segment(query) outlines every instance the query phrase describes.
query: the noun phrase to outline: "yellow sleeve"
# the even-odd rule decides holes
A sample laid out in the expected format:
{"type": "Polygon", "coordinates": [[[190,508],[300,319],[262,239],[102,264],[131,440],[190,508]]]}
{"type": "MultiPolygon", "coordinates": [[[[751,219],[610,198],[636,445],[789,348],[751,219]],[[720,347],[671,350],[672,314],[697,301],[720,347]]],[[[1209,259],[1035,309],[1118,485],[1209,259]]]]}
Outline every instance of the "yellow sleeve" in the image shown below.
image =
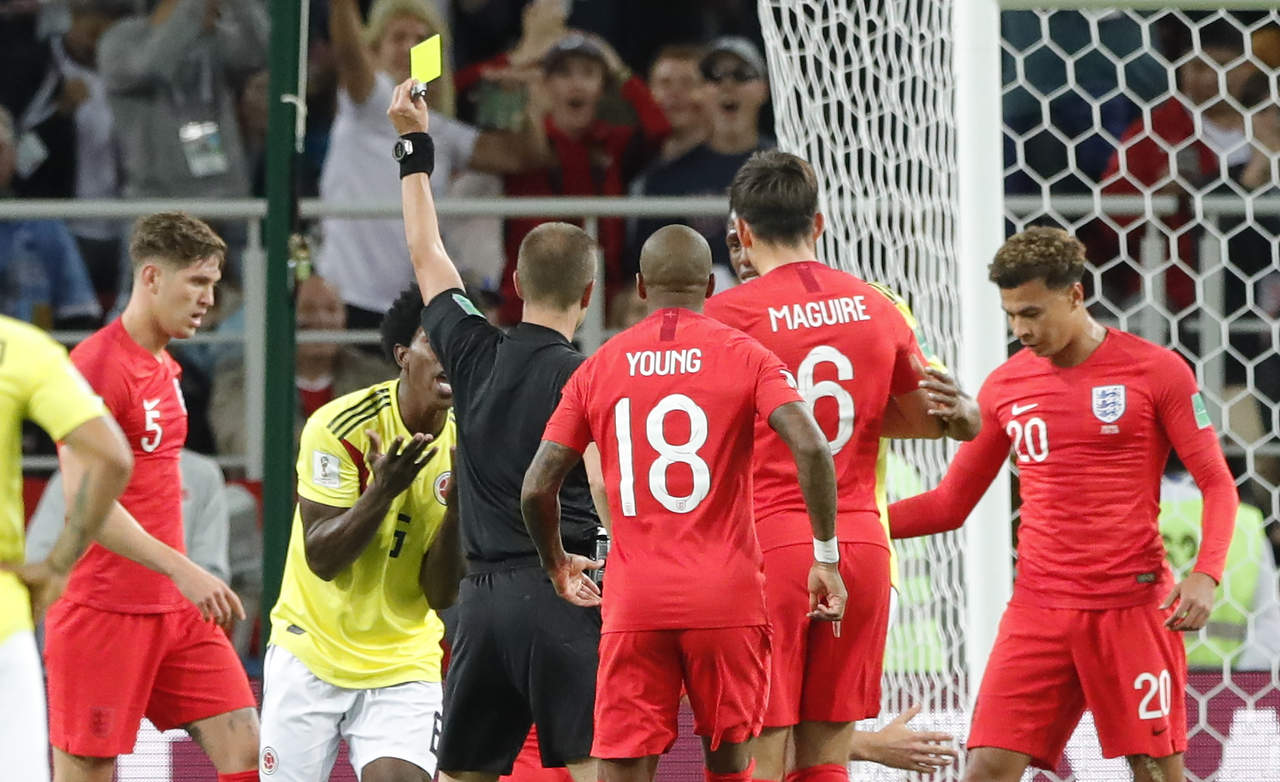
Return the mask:
{"type": "Polygon", "coordinates": [[[309,418],[301,433],[297,466],[297,493],[302,498],[334,507],[351,508],[360,496],[362,475],[368,476],[364,471],[363,453],[357,450],[358,457],[352,455],[347,446],[332,433],[317,413],[309,418]]]}
{"type": "Polygon", "coordinates": [[[883,295],[892,303],[902,316],[914,335],[919,346],[930,366],[945,372],[949,371],[927,341],[923,339],[920,331],[919,324],[906,300],[895,291],[881,283],[875,282],[868,282],[871,286],[883,295]]]}
{"type": "MultiPolygon", "coordinates": [[[[106,414],[105,405],[71,362],[65,349],[50,338],[42,335],[24,342],[20,366],[14,367],[28,379],[30,389],[26,407],[26,417],[40,425],[54,440],[60,440],[83,423],[106,414]]],[[[10,356],[8,360],[15,360],[17,356],[10,356]]]]}

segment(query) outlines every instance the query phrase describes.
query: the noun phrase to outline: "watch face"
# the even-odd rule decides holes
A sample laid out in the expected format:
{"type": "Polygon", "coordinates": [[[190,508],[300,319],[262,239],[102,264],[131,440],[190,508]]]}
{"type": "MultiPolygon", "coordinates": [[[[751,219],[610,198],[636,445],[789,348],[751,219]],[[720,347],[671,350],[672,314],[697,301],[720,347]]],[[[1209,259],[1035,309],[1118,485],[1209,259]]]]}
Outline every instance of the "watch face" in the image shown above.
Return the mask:
{"type": "Polygon", "coordinates": [[[412,143],[406,139],[402,139],[397,141],[393,149],[393,155],[396,160],[399,161],[412,154],[413,150],[412,143]]]}

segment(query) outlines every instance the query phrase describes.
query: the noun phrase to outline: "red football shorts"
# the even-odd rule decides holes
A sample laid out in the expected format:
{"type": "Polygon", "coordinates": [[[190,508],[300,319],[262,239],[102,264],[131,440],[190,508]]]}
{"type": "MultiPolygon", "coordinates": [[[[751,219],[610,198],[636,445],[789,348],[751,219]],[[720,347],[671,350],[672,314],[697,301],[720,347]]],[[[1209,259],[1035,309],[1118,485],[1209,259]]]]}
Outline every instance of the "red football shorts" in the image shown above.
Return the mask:
{"type": "Polygon", "coordinates": [[[145,716],[161,731],[256,704],[243,668],[222,629],[202,619],[194,606],[163,614],[132,614],[109,612],[60,600],[49,610],[46,622],[44,658],[48,681],[50,744],[71,754],[95,757],[111,757],[133,751],[141,718],[145,716]]]}
{"type": "Polygon", "coordinates": [[[890,604],[889,550],[872,544],[840,543],[840,571],[848,596],[840,637],[836,639],[831,622],[809,620],[807,578],[814,559],[811,543],[784,546],[764,552],[767,606],[773,637],[771,686],[764,724],[769,727],[790,727],[802,721],[848,722],[876,717],[880,709],[881,682],[890,604]]]}
{"type": "Polygon", "coordinates": [[[609,759],[636,758],[662,754],[671,748],[677,736],[677,718],[682,689],[687,690],[694,717],[694,734],[710,739],[713,750],[723,742],[740,743],[760,733],[769,681],[770,631],[766,625],[705,629],[605,632],[601,637],[594,720],[593,757],[609,759]]]}
{"type": "Polygon", "coordinates": [[[1151,605],[1105,610],[1052,609],[1010,604],[1004,613],[975,706],[968,747],[995,747],[1031,755],[1033,766],[1054,769],[1085,708],[1092,710],[1104,758],[1140,754],[1158,758],[1185,751],[1187,740],[1185,693],[1187,668],[1182,636],[1162,626],[1169,613],[1151,605]]]}

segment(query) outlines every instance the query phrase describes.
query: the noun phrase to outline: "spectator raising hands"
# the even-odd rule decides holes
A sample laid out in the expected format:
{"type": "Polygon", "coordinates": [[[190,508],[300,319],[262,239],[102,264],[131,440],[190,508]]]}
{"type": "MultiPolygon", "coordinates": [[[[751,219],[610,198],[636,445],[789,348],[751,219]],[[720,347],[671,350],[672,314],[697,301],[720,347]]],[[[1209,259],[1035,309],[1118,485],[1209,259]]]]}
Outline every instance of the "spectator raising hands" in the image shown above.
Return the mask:
{"type": "MultiPolygon", "coordinates": [[[[370,202],[394,200],[399,192],[398,177],[389,157],[397,137],[383,116],[396,83],[409,78],[410,48],[435,33],[443,37],[447,63],[449,32],[442,17],[425,0],[376,0],[370,10],[368,26],[362,24],[357,0],[330,0],[330,32],[339,85],[338,106],[320,184],[321,198],[344,202],[370,202]]],[[[317,258],[318,270],[337,287],[347,308],[348,325],[354,328],[375,328],[395,296],[412,281],[400,220],[374,219],[324,221],[325,242],[317,258]]],[[[530,122],[519,132],[481,131],[453,119],[453,83],[446,68],[444,77],[432,83],[428,91],[436,165],[432,183],[437,198],[447,192],[455,175],[467,169],[496,173],[514,172],[545,165],[546,147],[540,128],[530,122]]]]}

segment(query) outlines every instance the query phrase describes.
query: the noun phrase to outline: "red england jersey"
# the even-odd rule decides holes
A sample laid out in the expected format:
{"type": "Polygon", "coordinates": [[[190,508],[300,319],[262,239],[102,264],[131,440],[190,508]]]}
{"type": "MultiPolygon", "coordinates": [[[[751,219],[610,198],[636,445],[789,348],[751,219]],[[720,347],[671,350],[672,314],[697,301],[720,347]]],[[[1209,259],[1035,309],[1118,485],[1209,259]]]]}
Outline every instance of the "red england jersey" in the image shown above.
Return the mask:
{"type": "Polygon", "coordinates": [[[782,404],[800,401],[780,361],[752,338],[689,309],[662,309],[608,341],[573,373],[543,437],[582,452],[593,440],[599,448],[609,502],[613,538],[608,563],[603,611],[604,631],[732,627],[765,624],[763,557],[753,526],[750,469],[756,419],[766,420],[782,404]]]}
{"type": "MultiPolygon", "coordinates": [[[[840,541],[889,546],[876,499],[878,458],[883,417],[891,397],[915,391],[920,378],[913,356],[922,368],[926,363],[911,327],[884,291],[852,275],[813,261],[783,265],[763,276],[713,297],[706,305],[707,315],[751,335],[776,354],[794,375],[801,395],[809,404],[832,449],[839,492],[837,535],[840,541]]],[[[760,419],[755,427],[754,498],[760,544],[764,549],[810,542],[811,534],[794,462],[784,442],[760,419]]]]}
{"type": "Polygon", "coordinates": [[[894,530],[949,512],[967,515],[1001,467],[1011,458],[1018,471],[1021,502],[1016,583],[1012,602],[1049,608],[1102,609],[1141,605],[1162,601],[1173,584],[1157,522],[1160,479],[1173,447],[1206,493],[1204,537],[1196,569],[1220,581],[1233,526],[1235,493],[1217,438],[1189,367],[1173,352],[1128,333],[1110,328],[1100,346],[1080,365],[1062,368],[1024,348],[991,374],[978,394],[984,422],[978,439],[962,445],[940,488],[890,506],[894,530]]]}
{"type": "MultiPolygon", "coordinates": [[[[70,354],[72,361],[103,400],[132,447],[134,462],[132,477],[118,501],[151,536],[180,551],[184,551],[182,519],[182,484],[178,461],[187,433],[187,412],[179,384],[181,368],[166,351],[158,358],[134,341],[118,318],[82,342],[70,354]]],[[[94,543],[73,569],[64,598],[99,609],[127,613],[157,613],[179,609],[186,601],[170,579],[94,543]]]]}

